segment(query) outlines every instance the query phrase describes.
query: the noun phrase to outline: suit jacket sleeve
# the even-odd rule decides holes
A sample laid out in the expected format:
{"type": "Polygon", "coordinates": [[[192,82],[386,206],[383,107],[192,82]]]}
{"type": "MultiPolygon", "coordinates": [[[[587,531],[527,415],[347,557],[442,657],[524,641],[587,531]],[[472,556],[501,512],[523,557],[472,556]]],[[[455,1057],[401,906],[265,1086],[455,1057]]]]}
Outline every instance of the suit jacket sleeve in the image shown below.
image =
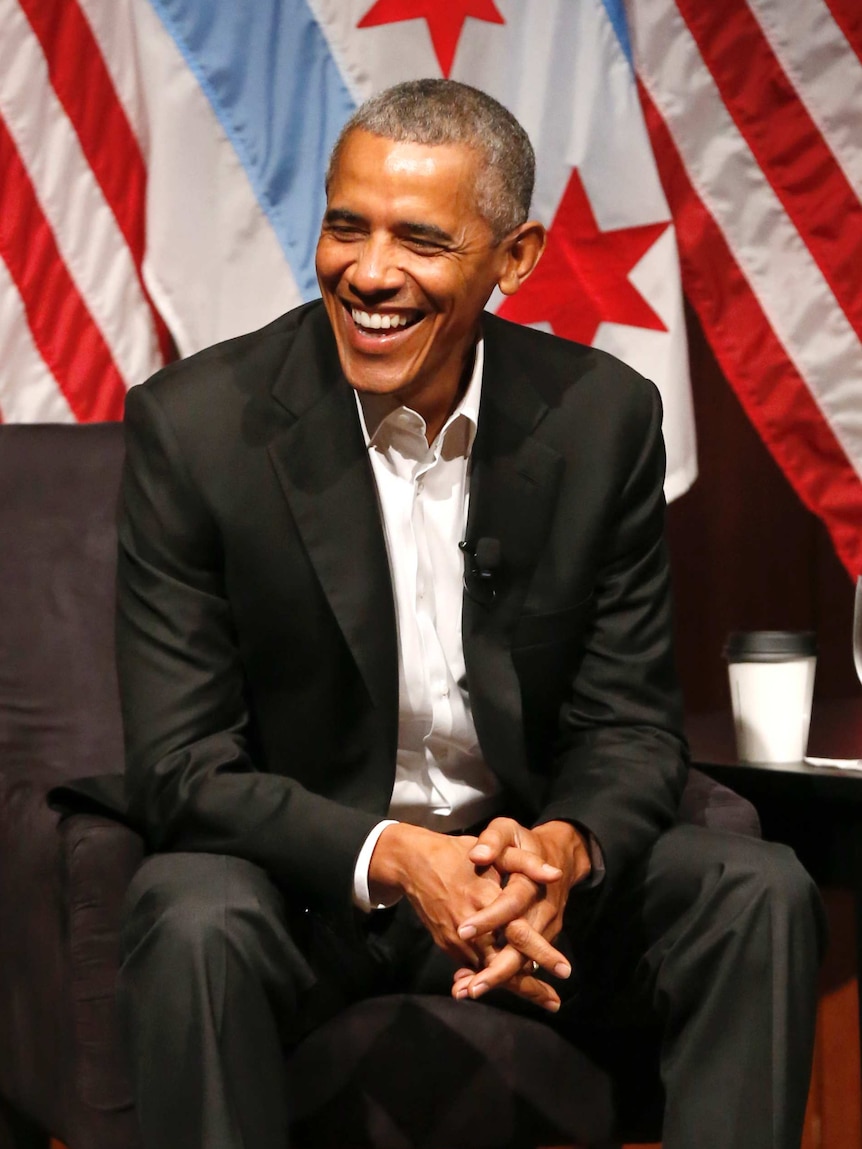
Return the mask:
{"type": "Polygon", "coordinates": [[[122,486],[119,529],[117,655],[126,745],[126,784],[131,816],[144,830],[151,848],[158,851],[202,851],[232,854],[257,863],[302,904],[342,909],[350,906],[354,859],[378,817],[310,792],[288,776],[262,771],[255,761],[241,664],[229,603],[224,592],[219,531],[205,500],[186,467],[173,429],[153,390],[143,386],[129,392],[126,415],[127,456],[122,486]]]}
{"type": "Polygon", "coordinates": [[[664,450],[661,432],[661,401],[655,387],[639,386],[625,416],[619,451],[607,473],[621,476],[614,499],[607,504],[587,626],[574,669],[569,695],[561,709],[559,732],[545,805],[539,821],[561,818],[580,823],[595,835],[601,848],[609,878],[613,879],[652,844],[660,833],[674,823],[689,761],[682,730],[682,708],[674,668],[669,570],[664,539],[664,450]]]}

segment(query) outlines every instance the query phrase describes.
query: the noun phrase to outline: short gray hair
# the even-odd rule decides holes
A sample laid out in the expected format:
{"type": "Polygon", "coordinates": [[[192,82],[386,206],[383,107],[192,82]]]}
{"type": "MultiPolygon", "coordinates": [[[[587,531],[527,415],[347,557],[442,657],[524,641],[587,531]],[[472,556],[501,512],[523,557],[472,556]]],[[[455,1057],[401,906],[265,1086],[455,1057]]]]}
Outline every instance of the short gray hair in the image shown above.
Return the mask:
{"type": "Polygon", "coordinates": [[[333,148],[326,175],[326,186],[328,190],[348,136],[355,130],[362,130],[389,140],[427,145],[464,144],[478,152],[480,163],[475,193],[477,210],[490,225],[497,241],[527,219],[535,180],[535,154],[525,130],[503,105],[480,90],[453,80],[427,78],[403,82],[387,89],[363,103],[344,126],[333,148]]]}

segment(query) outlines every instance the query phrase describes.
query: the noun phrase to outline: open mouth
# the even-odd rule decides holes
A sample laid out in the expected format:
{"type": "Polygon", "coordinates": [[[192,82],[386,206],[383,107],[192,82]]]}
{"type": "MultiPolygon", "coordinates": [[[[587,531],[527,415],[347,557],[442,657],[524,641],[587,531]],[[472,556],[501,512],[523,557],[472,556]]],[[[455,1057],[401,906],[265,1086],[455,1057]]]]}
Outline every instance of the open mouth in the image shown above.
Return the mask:
{"type": "Polygon", "coordinates": [[[421,320],[422,316],[419,312],[409,316],[402,313],[392,313],[368,312],[352,307],[349,312],[356,328],[364,334],[375,335],[387,335],[411,327],[421,320]]]}

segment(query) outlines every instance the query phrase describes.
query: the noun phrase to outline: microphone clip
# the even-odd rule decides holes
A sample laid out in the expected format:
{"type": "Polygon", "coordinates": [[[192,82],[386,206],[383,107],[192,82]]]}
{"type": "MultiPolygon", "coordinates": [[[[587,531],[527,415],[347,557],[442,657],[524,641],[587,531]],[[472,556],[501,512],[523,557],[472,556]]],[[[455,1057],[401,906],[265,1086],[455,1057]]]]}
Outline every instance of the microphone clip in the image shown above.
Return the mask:
{"type": "Polygon", "coordinates": [[[481,605],[489,607],[497,597],[497,579],[502,563],[500,539],[483,537],[477,540],[474,547],[467,539],[458,544],[464,555],[464,588],[470,598],[481,605]]]}

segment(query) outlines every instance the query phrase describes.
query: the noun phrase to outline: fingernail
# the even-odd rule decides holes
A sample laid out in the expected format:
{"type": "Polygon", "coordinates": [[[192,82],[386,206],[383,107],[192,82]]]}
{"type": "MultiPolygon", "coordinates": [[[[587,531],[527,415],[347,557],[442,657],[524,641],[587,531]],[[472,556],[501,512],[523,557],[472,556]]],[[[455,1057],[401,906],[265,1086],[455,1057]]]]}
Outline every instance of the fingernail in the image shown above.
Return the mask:
{"type": "Polygon", "coordinates": [[[471,925],[464,925],[458,929],[458,935],[463,940],[470,940],[477,935],[477,930],[475,926],[471,925]]]}
{"type": "Polygon", "coordinates": [[[549,877],[558,877],[562,875],[562,870],[549,864],[546,863],[542,865],[542,872],[549,877]]]}
{"type": "Polygon", "coordinates": [[[554,971],[555,976],[561,979],[567,979],[571,974],[571,968],[569,964],[564,962],[559,962],[554,967],[554,971]]]}
{"type": "Polygon", "coordinates": [[[461,990],[457,990],[454,995],[456,1000],[463,1000],[469,997],[469,993],[466,988],[461,990]]]}
{"type": "Polygon", "coordinates": [[[479,855],[485,857],[490,856],[492,852],[490,847],[485,845],[478,845],[473,848],[472,853],[474,856],[479,855]]]}
{"type": "Polygon", "coordinates": [[[543,1004],[543,1008],[550,1012],[555,1013],[559,1011],[560,1007],[560,1003],[555,1001],[547,1001],[543,1004]]]}
{"type": "Polygon", "coordinates": [[[477,997],[488,990],[488,984],[484,982],[481,982],[471,988],[470,992],[472,997],[477,997]]]}

